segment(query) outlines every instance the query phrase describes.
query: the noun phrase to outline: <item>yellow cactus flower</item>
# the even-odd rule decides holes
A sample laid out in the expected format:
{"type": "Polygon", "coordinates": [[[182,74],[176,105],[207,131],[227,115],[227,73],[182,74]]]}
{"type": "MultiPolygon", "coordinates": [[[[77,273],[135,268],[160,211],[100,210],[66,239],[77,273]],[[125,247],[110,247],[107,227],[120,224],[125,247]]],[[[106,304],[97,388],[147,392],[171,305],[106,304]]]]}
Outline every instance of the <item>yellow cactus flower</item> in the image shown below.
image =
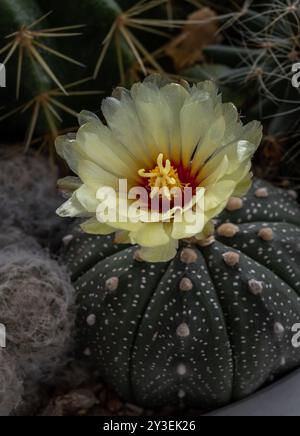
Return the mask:
{"type": "Polygon", "coordinates": [[[82,112],[79,117],[81,126],[77,134],[59,137],[56,142],[57,152],[69,165],[71,169],[78,177],[68,177],[59,182],[60,187],[70,194],[70,198],[56,211],[60,216],[88,218],[82,225],[83,231],[93,234],[110,234],[116,232],[116,241],[140,245],[140,255],[143,260],[154,262],[168,261],[174,257],[181,239],[204,238],[213,218],[220,214],[232,196],[239,197],[246,194],[251,185],[251,160],[262,139],[262,125],[256,121],[243,126],[236,108],[232,103],[222,103],[222,98],[213,82],[207,81],[191,86],[187,82],[173,83],[155,74],[134,85],[130,90],[118,87],[112,97],[103,100],[102,109],[107,125],[103,124],[97,116],[88,112],[82,112]]]}

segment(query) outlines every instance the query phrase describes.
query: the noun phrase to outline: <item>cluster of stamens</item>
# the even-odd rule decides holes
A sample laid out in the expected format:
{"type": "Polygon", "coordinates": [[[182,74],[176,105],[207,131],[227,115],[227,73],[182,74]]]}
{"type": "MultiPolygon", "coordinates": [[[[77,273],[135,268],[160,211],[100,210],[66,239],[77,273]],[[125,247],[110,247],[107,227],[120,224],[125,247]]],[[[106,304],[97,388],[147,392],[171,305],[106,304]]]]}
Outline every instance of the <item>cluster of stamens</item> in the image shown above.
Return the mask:
{"type": "Polygon", "coordinates": [[[182,184],[179,177],[177,169],[174,168],[171,163],[170,160],[166,160],[164,165],[164,158],[163,154],[159,154],[157,161],[157,166],[153,169],[148,172],[145,171],[145,169],[140,169],[138,173],[140,177],[149,179],[148,186],[151,190],[150,195],[151,200],[158,195],[162,197],[164,196],[170,200],[176,195],[176,188],[183,189],[186,185],[182,184]]]}

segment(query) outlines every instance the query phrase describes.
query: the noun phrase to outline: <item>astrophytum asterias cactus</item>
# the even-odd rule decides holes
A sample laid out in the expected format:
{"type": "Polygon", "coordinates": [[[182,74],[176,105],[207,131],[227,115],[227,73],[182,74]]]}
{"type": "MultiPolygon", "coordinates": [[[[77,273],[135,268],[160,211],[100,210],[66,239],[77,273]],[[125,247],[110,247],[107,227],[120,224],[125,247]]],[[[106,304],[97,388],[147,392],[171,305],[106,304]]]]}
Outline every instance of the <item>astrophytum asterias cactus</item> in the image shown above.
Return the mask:
{"type": "Polygon", "coordinates": [[[300,210],[293,193],[276,188],[257,179],[247,197],[242,199],[232,198],[221,216],[217,218],[215,234],[200,243],[182,242],[176,257],[168,263],[143,263],[138,255],[137,247],[116,245],[112,236],[91,236],[78,231],[66,238],[69,243],[65,256],[77,290],[78,315],[77,328],[79,352],[89,358],[99,370],[105,380],[111,383],[123,398],[147,407],[182,404],[206,410],[215,408],[247,396],[274,379],[300,365],[300,351],[292,346],[292,326],[300,321],[300,210]]]}

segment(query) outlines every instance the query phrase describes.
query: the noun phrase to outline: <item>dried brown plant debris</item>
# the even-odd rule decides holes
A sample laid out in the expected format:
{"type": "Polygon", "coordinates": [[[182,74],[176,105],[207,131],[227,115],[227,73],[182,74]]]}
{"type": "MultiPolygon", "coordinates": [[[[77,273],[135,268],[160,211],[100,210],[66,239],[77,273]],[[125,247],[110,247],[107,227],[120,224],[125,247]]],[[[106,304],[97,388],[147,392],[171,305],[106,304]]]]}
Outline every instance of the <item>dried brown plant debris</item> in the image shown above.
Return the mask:
{"type": "Polygon", "coordinates": [[[175,67],[177,71],[184,69],[204,60],[203,49],[209,45],[218,42],[221,37],[217,33],[219,29],[218,18],[217,14],[213,10],[208,7],[204,7],[189,15],[187,22],[184,26],[181,33],[167,45],[165,51],[168,56],[172,58],[175,67]]]}

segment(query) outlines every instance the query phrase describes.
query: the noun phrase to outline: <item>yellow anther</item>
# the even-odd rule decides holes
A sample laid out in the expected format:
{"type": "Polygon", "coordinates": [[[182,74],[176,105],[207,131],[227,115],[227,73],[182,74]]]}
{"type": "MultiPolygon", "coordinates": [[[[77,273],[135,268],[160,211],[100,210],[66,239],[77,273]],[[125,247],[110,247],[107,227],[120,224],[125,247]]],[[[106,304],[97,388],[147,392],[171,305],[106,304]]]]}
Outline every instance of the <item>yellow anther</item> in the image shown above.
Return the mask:
{"type": "Polygon", "coordinates": [[[164,165],[164,157],[162,153],[157,157],[157,166],[149,172],[146,172],[145,169],[140,169],[138,173],[140,177],[149,179],[148,185],[151,190],[150,198],[154,198],[159,193],[163,196],[171,200],[172,196],[170,191],[174,188],[178,188],[182,189],[184,186],[181,182],[179,178],[178,171],[171,164],[170,160],[167,159],[164,165]]]}

